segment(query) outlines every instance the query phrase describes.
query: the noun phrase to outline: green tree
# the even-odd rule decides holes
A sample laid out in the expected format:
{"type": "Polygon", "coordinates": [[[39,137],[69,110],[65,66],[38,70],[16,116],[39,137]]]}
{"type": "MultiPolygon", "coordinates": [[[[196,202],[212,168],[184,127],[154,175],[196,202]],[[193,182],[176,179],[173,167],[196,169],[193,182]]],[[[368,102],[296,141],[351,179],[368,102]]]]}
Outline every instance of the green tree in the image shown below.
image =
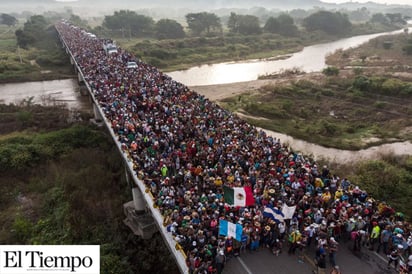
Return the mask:
{"type": "Polygon", "coordinates": [[[240,15],[239,18],[239,33],[247,35],[253,34],[257,34],[261,33],[261,31],[259,19],[257,16],[251,15],[240,15]]]}
{"type": "Polygon", "coordinates": [[[267,20],[265,26],[264,25],[264,30],[268,32],[275,33],[287,36],[293,36],[297,34],[298,30],[297,26],[294,24],[294,20],[293,19],[290,15],[284,13],[280,15],[277,18],[271,17],[267,20]]]}
{"type": "Polygon", "coordinates": [[[389,25],[390,23],[389,19],[383,14],[381,13],[377,13],[373,14],[371,19],[370,20],[371,23],[379,23],[385,25],[389,25]]]}
{"type": "Polygon", "coordinates": [[[228,27],[230,32],[234,33],[238,33],[239,29],[238,15],[236,13],[232,12],[231,13],[229,17],[227,25],[228,27]]]}
{"type": "Polygon", "coordinates": [[[412,55],[412,39],[410,39],[406,42],[408,43],[402,48],[404,52],[408,55],[412,55]]]}
{"type": "Polygon", "coordinates": [[[359,75],[353,80],[352,87],[361,91],[367,91],[369,88],[371,84],[371,82],[369,78],[365,76],[361,75],[359,75]]]}
{"type": "Polygon", "coordinates": [[[128,10],[122,10],[118,11],[115,11],[113,15],[109,16],[105,16],[103,23],[103,26],[113,31],[126,31],[130,35],[135,37],[148,36],[152,34],[154,26],[154,20],[150,17],[143,15],[137,14],[136,12],[128,10]]]}
{"type": "Polygon", "coordinates": [[[329,11],[319,11],[312,14],[304,19],[303,23],[305,27],[308,31],[313,31],[320,30],[325,32],[329,34],[343,34],[348,33],[351,29],[352,25],[348,18],[346,14],[343,14],[339,12],[334,13],[329,11]]]}
{"type": "Polygon", "coordinates": [[[264,30],[264,31],[272,33],[280,33],[280,23],[278,19],[274,17],[270,17],[266,22],[263,28],[264,30]]]}
{"type": "Polygon", "coordinates": [[[32,35],[28,33],[23,31],[22,29],[18,29],[15,33],[17,39],[17,43],[21,48],[26,49],[30,46],[29,45],[33,44],[35,40],[35,37],[32,35]]]}
{"type": "Polygon", "coordinates": [[[407,23],[403,18],[402,14],[400,13],[386,13],[386,17],[389,19],[391,24],[399,24],[406,25],[407,23]]]}
{"type": "Polygon", "coordinates": [[[228,23],[228,27],[231,33],[238,33],[248,35],[253,34],[257,34],[261,33],[260,23],[258,17],[253,15],[239,15],[235,13],[232,12],[229,18],[228,23]]]}
{"type": "Polygon", "coordinates": [[[186,15],[186,19],[189,29],[196,35],[200,35],[205,32],[207,34],[211,34],[213,30],[214,31],[221,31],[222,27],[220,19],[216,14],[212,13],[204,12],[200,12],[202,13],[190,13],[186,15]]]}
{"type": "Polygon", "coordinates": [[[366,7],[362,7],[362,8],[356,10],[350,11],[348,15],[350,20],[353,21],[361,22],[365,22],[369,20],[370,19],[370,15],[369,11],[366,7]]]}
{"type": "Polygon", "coordinates": [[[89,27],[87,20],[83,20],[80,16],[73,14],[72,13],[69,19],[69,21],[75,25],[83,28],[88,29],[89,27]]]}
{"type": "Polygon", "coordinates": [[[48,26],[48,23],[44,16],[38,15],[34,15],[29,18],[24,25],[23,29],[16,30],[15,34],[17,39],[17,43],[20,47],[25,48],[29,47],[29,46],[34,44],[39,41],[42,41],[46,35],[46,30],[48,26]]]}
{"type": "Polygon", "coordinates": [[[159,39],[176,38],[181,38],[185,37],[185,33],[181,24],[174,20],[168,19],[161,19],[156,23],[155,27],[155,31],[156,35],[159,39]]]}
{"type": "Polygon", "coordinates": [[[339,73],[339,69],[337,67],[331,66],[326,67],[328,68],[323,69],[322,73],[327,76],[337,76],[339,73]]]}
{"type": "Polygon", "coordinates": [[[2,13],[0,16],[0,24],[3,24],[9,26],[13,26],[17,23],[17,19],[14,17],[8,14],[2,13]]]}

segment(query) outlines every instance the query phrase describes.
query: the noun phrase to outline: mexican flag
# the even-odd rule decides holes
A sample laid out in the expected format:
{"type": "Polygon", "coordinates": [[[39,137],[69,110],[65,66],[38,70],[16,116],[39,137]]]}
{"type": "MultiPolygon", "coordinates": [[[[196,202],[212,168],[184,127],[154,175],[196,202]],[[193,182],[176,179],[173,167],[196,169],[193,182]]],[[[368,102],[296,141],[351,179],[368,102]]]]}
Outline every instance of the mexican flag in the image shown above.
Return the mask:
{"type": "Polygon", "coordinates": [[[224,186],[223,188],[224,192],[224,199],[226,203],[230,205],[243,207],[247,206],[251,206],[255,204],[255,199],[254,199],[251,187],[238,187],[232,188],[224,186]]]}

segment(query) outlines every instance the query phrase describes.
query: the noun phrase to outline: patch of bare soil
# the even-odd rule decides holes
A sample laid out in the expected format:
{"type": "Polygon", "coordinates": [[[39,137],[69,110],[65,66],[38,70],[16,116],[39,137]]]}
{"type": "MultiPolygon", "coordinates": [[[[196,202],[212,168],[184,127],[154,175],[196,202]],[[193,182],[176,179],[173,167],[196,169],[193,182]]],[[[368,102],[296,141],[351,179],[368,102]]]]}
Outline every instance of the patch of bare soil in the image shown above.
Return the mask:
{"type": "Polygon", "coordinates": [[[234,113],[235,114],[240,118],[245,118],[257,120],[270,120],[264,117],[261,117],[249,115],[242,112],[242,110],[240,110],[234,113]]]}
{"type": "Polygon", "coordinates": [[[195,86],[189,87],[198,93],[203,95],[207,98],[213,101],[220,101],[224,99],[245,93],[257,92],[260,88],[267,85],[284,84],[293,81],[303,79],[318,81],[322,81],[325,76],[321,73],[318,72],[314,73],[309,73],[298,75],[290,75],[282,78],[257,80],[242,82],[225,84],[211,85],[199,86],[195,86]]]}

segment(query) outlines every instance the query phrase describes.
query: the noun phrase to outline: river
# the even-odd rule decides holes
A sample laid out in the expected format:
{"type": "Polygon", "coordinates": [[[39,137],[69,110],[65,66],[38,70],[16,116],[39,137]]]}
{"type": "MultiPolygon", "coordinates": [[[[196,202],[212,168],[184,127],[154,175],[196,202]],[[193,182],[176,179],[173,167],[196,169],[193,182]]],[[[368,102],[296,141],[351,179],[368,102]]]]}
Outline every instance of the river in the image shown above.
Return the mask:
{"type": "Polygon", "coordinates": [[[18,104],[27,99],[33,96],[33,103],[40,104],[64,104],[71,109],[80,109],[84,110],[92,108],[91,107],[89,100],[87,96],[82,96],[79,91],[79,86],[77,80],[73,79],[67,79],[63,80],[39,81],[32,82],[12,83],[0,84],[0,102],[6,104],[18,104]]]}
{"type": "Polygon", "coordinates": [[[323,43],[305,47],[302,51],[294,53],[289,58],[280,60],[269,60],[265,59],[257,60],[251,60],[235,62],[229,62],[207,65],[196,66],[186,70],[175,71],[168,73],[172,78],[188,86],[197,86],[223,84],[256,80],[259,76],[279,72],[286,69],[298,68],[303,71],[308,72],[320,71],[326,66],[325,57],[329,54],[334,52],[339,49],[347,49],[352,47],[356,47],[372,39],[382,35],[389,35],[401,33],[403,30],[374,34],[356,36],[338,40],[333,42],[323,43]]]}
{"type": "MultiPolygon", "coordinates": [[[[179,72],[169,73],[174,79],[189,86],[198,85],[205,85],[240,82],[256,79],[258,75],[272,72],[285,68],[299,67],[307,71],[320,71],[325,65],[325,56],[336,49],[354,47],[380,35],[398,33],[402,31],[396,31],[387,33],[357,36],[332,42],[305,47],[302,51],[285,60],[269,61],[250,61],[231,63],[224,63],[212,65],[206,65],[179,72]]],[[[87,96],[81,96],[77,81],[73,79],[60,80],[4,84],[0,84],[0,103],[16,103],[33,96],[33,102],[42,104],[56,102],[65,104],[70,108],[75,109],[90,110],[91,106],[87,96]]],[[[313,155],[315,159],[323,159],[339,163],[353,163],[361,160],[378,158],[383,154],[388,153],[396,155],[412,155],[412,142],[399,142],[377,146],[357,151],[351,151],[328,148],[296,139],[287,135],[267,130],[268,134],[280,139],[282,143],[287,143],[295,150],[306,154],[313,155]]]]}

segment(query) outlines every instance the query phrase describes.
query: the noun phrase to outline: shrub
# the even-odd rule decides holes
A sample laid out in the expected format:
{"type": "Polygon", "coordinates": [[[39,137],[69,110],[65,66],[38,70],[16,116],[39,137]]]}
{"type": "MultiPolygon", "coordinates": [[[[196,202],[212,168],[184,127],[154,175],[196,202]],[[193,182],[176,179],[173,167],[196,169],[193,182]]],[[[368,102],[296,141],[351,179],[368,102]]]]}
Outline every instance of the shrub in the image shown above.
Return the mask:
{"type": "Polygon", "coordinates": [[[386,103],[381,101],[377,101],[374,103],[374,107],[380,109],[384,108],[386,104],[386,103]]]}
{"type": "Polygon", "coordinates": [[[323,69],[322,73],[327,76],[335,76],[339,75],[339,71],[340,72],[338,68],[333,66],[328,66],[327,68],[323,69]]]}
{"type": "Polygon", "coordinates": [[[364,76],[357,76],[354,80],[352,84],[352,87],[359,90],[364,91],[368,90],[370,83],[370,81],[368,77],[364,76]]]}

